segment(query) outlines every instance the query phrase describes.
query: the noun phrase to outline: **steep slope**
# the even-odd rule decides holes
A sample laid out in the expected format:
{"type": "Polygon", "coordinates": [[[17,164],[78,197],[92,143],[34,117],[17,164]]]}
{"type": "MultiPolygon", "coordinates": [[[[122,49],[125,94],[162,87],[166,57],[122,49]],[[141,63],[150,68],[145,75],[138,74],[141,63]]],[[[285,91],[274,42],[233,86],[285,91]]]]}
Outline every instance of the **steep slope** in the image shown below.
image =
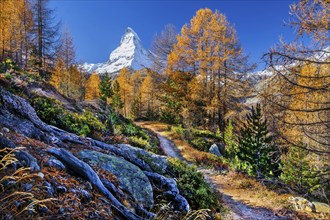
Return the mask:
{"type": "Polygon", "coordinates": [[[91,73],[92,72],[96,72],[102,74],[106,73],[113,74],[117,73],[121,69],[125,67],[131,68],[135,70],[141,69],[145,67],[150,67],[152,63],[153,54],[148,50],[144,48],[139,37],[132,28],[128,27],[125,32],[121,39],[120,44],[115,50],[111,52],[108,62],[95,64],[85,63],[83,66],[87,72],[91,73]]]}

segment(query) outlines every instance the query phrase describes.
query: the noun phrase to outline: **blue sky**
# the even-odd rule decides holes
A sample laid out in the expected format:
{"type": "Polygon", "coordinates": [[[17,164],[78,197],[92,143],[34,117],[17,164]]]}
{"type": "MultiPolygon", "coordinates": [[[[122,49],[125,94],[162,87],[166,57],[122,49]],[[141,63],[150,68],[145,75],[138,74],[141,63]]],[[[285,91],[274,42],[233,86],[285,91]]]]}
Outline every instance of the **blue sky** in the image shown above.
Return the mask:
{"type": "Polygon", "coordinates": [[[143,44],[146,48],[150,48],[155,34],[160,33],[164,26],[169,23],[173,24],[180,30],[183,25],[189,22],[199,8],[209,8],[213,10],[217,10],[226,15],[228,19],[235,27],[242,46],[246,54],[250,55],[250,61],[258,64],[258,69],[262,69],[263,65],[260,59],[263,53],[267,51],[273,45],[278,42],[279,36],[283,36],[285,40],[291,41],[294,37],[292,29],[284,25],[284,21],[287,21],[289,17],[289,5],[294,1],[286,0],[275,0],[271,1],[265,0],[205,0],[193,1],[185,0],[173,1],[161,0],[157,1],[147,0],[143,1],[131,0],[121,1],[105,0],[101,1],[85,0],[50,0],[49,6],[56,9],[57,18],[61,20],[63,25],[67,27],[71,32],[75,43],[78,60],[86,62],[104,62],[108,60],[110,52],[118,46],[121,37],[127,27],[132,27],[141,39],[143,44]]]}

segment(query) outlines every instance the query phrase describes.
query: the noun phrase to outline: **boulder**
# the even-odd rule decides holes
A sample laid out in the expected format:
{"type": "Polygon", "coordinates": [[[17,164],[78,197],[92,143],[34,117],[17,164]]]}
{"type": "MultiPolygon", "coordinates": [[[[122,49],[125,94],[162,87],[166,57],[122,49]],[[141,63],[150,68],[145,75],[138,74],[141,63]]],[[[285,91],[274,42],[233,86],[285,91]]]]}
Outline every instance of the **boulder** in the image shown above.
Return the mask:
{"type": "Polygon", "coordinates": [[[142,203],[144,207],[148,208],[152,207],[154,202],[153,197],[153,192],[152,187],[148,178],[139,167],[119,157],[105,154],[94,151],[88,150],[83,150],[78,153],[78,157],[93,166],[101,167],[103,169],[108,171],[117,177],[121,183],[125,188],[134,198],[137,202],[142,203]]]}
{"type": "Polygon", "coordinates": [[[312,202],[313,206],[314,204],[315,212],[320,213],[330,213],[330,206],[328,204],[324,203],[316,202],[312,202]]]}
{"type": "Polygon", "coordinates": [[[291,196],[288,200],[291,204],[293,204],[296,211],[304,211],[311,212],[315,209],[313,203],[302,197],[296,197],[291,196]]]}
{"type": "Polygon", "coordinates": [[[167,170],[168,164],[167,157],[154,154],[146,151],[142,149],[131,146],[127,144],[123,144],[113,145],[107,144],[100,141],[95,140],[88,138],[87,138],[91,143],[93,145],[100,148],[111,152],[117,155],[122,157],[126,160],[132,163],[137,166],[142,170],[152,172],[150,171],[156,172],[161,174],[165,174],[167,170]]]}
{"type": "Polygon", "coordinates": [[[209,149],[209,153],[213,154],[219,157],[221,157],[222,156],[217,145],[215,144],[213,144],[209,149]]]}

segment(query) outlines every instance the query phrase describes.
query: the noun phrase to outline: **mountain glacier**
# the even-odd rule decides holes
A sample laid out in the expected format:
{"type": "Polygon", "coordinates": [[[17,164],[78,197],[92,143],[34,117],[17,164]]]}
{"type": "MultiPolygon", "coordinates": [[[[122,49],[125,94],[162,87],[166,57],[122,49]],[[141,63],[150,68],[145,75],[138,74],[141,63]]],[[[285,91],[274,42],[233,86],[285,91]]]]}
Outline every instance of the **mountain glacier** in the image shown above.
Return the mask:
{"type": "Polygon", "coordinates": [[[132,28],[128,27],[125,32],[121,39],[120,44],[115,50],[111,52],[108,62],[95,64],[89,63],[85,63],[81,66],[89,73],[95,72],[101,74],[107,73],[111,74],[115,74],[119,72],[123,67],[131,68],[137,70],[147,67],[149,68],[151,66],[154,55],[148,50],[144,48],[139,37],[132,28]]]}

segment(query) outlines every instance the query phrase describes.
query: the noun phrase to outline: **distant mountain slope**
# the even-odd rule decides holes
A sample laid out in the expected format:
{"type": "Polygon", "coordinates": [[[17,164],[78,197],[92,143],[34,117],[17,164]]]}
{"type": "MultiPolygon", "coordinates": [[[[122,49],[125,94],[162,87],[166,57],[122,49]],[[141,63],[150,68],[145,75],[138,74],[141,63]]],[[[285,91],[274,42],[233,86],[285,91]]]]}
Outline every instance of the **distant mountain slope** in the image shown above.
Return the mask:
{"type": "Polygon", "coordinates": [[[115,50],[111,52],[108,62],[95,64],[89,63],[84,63],[83,67],[88,73],[95,72],[102,74],[106,73],[113,74],[117,73],[121,69],[125,67],[131,68],[135,70],[141,69],[145,67],[150,67],[152,63],[152,59],[154,55],[148,50],[144,48],[139,37],[132,28],[128,27],[125,32],[121,39],[120,44],[115,50]]]}

